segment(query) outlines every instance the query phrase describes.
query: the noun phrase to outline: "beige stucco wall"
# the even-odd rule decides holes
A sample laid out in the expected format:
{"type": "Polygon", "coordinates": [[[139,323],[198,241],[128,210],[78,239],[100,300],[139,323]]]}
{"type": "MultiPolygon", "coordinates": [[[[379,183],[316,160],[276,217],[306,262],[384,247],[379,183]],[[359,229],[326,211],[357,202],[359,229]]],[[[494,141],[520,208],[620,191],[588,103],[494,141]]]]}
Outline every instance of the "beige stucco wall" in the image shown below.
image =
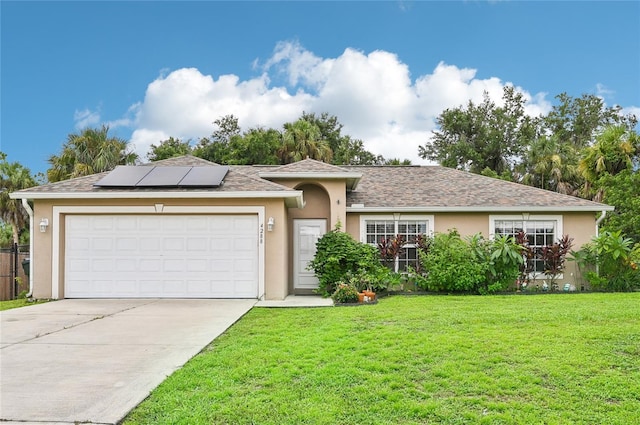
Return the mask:
{"type": "Polygon", "coordinates": [[[240,206],[265,208],[264,221],[264,254],[264,269],[265,299],[283,299],[288,293],[287,279],[288,263],[288,243],[287,208],[282,199],[142,199],[105,200],[35,200],[34,205],[34,217],[36,229],[41,218],[48,218],[50,225],[46,233],[34,232],[34,252],[32,256],[34,289],[33,296],[37,298],[51,298],[53,275],[52,254],[55,249],[59,254],[58,270],[59,297],[64,298],[64,217],[60,219],[59,229],[54,229],[53,216],[53,206],[115,206],[120,207],[143,206],[153,207],[156,203],[161,203],[165,206],[179,206],[183,207],[202,206],[224,206],[233,207],[240,206]],[[267,231],[266,221],[272,216],[276,224],[271,232],[267,231]],[[59,241],[58,246],[53,246],[53,232],[59,232],[59,241]]]}
{"type": "MultiPolygon", "coordinates": [[[[518,215],[518,213],[491,212],[491,213],[434,213],[434,232],[439,233],[445,233],[454,228],[463,236],[468,236],[481,232],[485,237],[489,236],[491,215],[518,215]]],[[[573,250],[578,250],[583,244],[588,242],[595,233],[596,214],[592,212],[572,212],[563,214],[551,213],[539,213],[535,215],[543,215],[562,216],[563,227],[562,232],[574,238],[573,250]]],[[[558,281],[561,287],[564,283],[574,284],[578,290],[586,283],[580,278],[575,262],[566,260],[564,276],[558,281]]],[[[346,222],[346,230],[355,240],[360,240],[360,213],[349,213],[346,222]]],[[[409,218],[411,214],[403,213],[401,218],[409,218]]]]}
{"type": "MultiPolygon", "coordinates": [[[[346,220],[346,185],[344,180],[332,179],[315,179],[311,181],[307,179],[273,179],[273,182],[292,188],[298,188],[303,185],[312,184],[323,189],[328,197],[330,210],[328,228],[333,229],[339,221],[343,226],[346,220]]],[[[306,204],[304,210],[309,211],[310,216],[322,214],[322,212],[315,212],[314,208],[321,208],[325,211],[326,206],[312,203],[307,199],[307,194],[303,194],[306,204]]]]}

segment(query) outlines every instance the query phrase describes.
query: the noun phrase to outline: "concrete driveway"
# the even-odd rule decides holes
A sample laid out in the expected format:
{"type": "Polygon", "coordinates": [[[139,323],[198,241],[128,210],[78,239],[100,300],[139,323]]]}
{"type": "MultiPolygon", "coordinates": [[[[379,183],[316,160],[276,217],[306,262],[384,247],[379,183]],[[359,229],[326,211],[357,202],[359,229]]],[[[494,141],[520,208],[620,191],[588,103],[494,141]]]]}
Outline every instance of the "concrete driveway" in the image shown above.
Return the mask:
{"type": "Polygon", "coordinates": [[[119,421],[169,375],[179,368],[252,308],[257,300],[63,300],[0,312],[0,423],[85,423],[114,424],[119,421]]]}

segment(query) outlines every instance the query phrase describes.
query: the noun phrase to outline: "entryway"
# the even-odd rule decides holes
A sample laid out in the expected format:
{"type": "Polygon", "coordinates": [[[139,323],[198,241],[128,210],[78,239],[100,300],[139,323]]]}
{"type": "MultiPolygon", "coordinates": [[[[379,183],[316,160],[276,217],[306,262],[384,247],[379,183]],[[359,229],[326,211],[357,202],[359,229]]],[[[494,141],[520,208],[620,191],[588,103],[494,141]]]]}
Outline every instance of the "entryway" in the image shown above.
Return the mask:
{"type": "Polygon", "coordinates": [[[294,237],[293,246],[294,252],[293,256],[294,268],[293,272],[294,290],[312,290],[318,288],[318,280],[313,271],[307,269],[309,262],[314,258],[316,251],[316,243],[326,232],[326,219],[294,219],[294,237]]]}

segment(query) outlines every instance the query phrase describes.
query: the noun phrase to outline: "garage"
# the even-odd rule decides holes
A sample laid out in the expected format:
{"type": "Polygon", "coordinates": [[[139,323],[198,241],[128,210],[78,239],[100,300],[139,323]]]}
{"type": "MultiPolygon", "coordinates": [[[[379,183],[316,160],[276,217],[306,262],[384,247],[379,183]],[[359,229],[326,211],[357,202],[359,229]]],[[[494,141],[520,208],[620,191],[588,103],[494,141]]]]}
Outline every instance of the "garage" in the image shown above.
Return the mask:
{"type": "Polygon", "coordinates": [[[199,215],[165,214],[158,215],[148,214],[69,214],[64,217],[64,298],[257,298],[259,290],[258,214],[239,214],[229,215],[217,214],[199,215]]]}

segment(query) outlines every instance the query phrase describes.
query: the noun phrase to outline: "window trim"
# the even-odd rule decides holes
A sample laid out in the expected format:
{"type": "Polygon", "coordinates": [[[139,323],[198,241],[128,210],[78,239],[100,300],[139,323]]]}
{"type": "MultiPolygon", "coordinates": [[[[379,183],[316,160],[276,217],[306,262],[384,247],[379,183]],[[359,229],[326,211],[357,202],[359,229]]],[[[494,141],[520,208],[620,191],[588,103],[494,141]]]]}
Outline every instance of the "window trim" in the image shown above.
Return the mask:
{"type": "MultiPolygon", "coordinates": [[[[360,228],[360,242],[367,244],[366,222],[376,220],[393,221],[396,235],[399,221],[426,221],[427,225],[427,231],[425,234],[430,237],[433,237],[434,233],[434,215],[416,214],[405,214],[396,213],[392,214],[361,214],[359,218],[360,228]]],[[[396,260],[395,270],[397,269],[398,261],[396,260]]]]}

